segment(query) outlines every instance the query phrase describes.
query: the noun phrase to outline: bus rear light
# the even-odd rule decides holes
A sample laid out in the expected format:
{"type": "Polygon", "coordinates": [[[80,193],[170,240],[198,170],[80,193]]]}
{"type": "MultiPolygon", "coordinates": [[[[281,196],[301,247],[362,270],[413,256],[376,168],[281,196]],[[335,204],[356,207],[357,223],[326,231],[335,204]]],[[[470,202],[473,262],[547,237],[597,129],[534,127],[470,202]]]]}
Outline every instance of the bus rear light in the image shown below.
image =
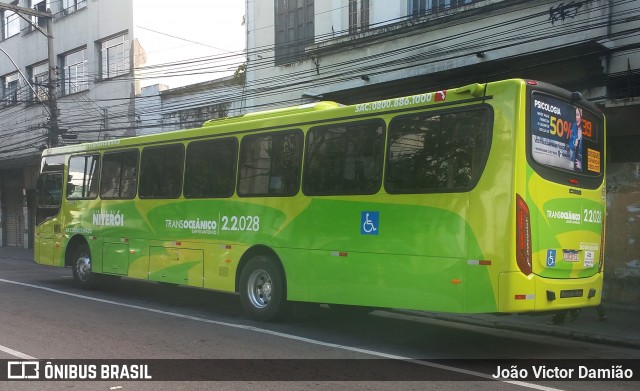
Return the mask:
{"type": "Polygon", "coordinates": [[[601,234],[601,242],[599,258],[599,264],[598,271],[600,274],[603,270],[604,259],[605,249],[605,236],[606,220],[606,213],[603,213],[602,223],[601,234]]]}
{"type": "Polygon", "coordinates": [[[516,194],[516,258],[517,264],[522,273],[528,275],[532,273],[532,253],[531,234],[530,213],[527,205],[520,195],[516,194]]]}
{"type": "Polygon", "coordinates": [[[535,298],[535,295],[533,294],[516,294],[514,297],[515,300],[531,300],[535,298]]]}
{"type": "Polygon", "coordinates": [[[579,185],[579,181],[576,179],[568,179],[568,182],[572,185],[579,185]]]}

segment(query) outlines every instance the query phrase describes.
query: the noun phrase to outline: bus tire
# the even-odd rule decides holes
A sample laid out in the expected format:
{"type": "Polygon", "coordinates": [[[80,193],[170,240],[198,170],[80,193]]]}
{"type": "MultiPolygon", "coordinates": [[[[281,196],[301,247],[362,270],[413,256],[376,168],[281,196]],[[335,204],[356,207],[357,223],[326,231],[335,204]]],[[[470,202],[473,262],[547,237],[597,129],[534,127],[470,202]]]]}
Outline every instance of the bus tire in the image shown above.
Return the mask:
{"type": "Polygon", "coordinates": [[[286,296],[286,282],[282,271],[279,265],[270,257],[263,255],[257,255],[248,260],[241,273],[239,283],[240,302],[244,310],[250,318],[260,321],[269,321],[279,319],[285,314],[287,305],[286,296]]]}
{"type": "Polygon", "coordinates": [[[91,289],[95,288],[97,280],[97,276],[92,270],[91,254],[88,246],[86,243],[82,243],[75,248],[73,254],[73,260],[72,267],[74,280],[82,289],[91,289]]]}

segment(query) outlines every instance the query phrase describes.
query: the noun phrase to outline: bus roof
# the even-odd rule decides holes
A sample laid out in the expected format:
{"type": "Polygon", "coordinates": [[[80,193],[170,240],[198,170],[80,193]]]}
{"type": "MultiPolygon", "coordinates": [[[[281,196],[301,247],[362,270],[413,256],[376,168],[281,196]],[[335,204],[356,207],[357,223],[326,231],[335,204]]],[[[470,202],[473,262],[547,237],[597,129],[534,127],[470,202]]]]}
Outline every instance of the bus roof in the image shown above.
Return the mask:
{"type": "Polygon", "coordinates": [[[201,127],[149,134],[145,135],[71,145],[47,149],[43,152],[43,156],[62,154],[70,154],[95,150],[101,150],[115,148],[133,147],[140,145],[165,142],[169,140],[184,138],[197,138],[229,132],[244,131],[236,125],[252,123],[248,128],[255,129],[301,122],[297,116],[304,116],[303,122],[310,119],[306,115],[325,114],[316,119],[327,119],[331,118],[328,114],[334,110],[340,110],[340,114],[345,116],[373,114],[414,106],[420,106],[447,101],[454,101],[483,96],[487,84],[474,84],[452,89],[426,93],[400,98],[386,99],[347,106],[331,101],[324,101],[296,106],[245,114],[240,116],[208,120],[201,127]],[[255,121],[261,121],[258,126],[255,121]]]}

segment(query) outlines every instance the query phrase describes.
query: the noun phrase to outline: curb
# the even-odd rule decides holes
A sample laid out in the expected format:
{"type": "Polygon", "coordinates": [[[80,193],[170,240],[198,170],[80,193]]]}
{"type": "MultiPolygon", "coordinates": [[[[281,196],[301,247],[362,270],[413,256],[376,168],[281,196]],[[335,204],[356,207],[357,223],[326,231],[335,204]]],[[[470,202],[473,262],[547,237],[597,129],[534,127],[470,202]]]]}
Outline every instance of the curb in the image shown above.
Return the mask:
{"type": "Polygon", "coordinates": [[[569,329],[560,325],[556,326],[550,326],[538,324],[534,327],[530,325],[520,324],[506,321],[499,318],[495,321],[476,318],[472,316],[466,315],[448,314],[394,309],[389,312],[455,323],[460,323],[475,326],[534,334],[557,337],[567,338],[578,341],[595,343],[640,349],[640,340],[633,340],[603,335],[592,332],[569,329]]]}

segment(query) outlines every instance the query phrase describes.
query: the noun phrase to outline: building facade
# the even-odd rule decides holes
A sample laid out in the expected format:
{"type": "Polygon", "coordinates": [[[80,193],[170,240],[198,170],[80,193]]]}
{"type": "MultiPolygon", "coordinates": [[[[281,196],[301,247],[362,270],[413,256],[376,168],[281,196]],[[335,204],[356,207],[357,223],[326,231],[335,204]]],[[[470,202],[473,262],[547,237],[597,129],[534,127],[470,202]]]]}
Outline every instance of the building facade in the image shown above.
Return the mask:
{"type": "Polygon", "coordinates": [[[182,38],[186,33],[177,22],[194,19],[194,7],[174,5],[144,0],[0,0],[0,84],[0,246],[33,247],[35,192],[41,151],[49,147],[71,143],[90,142],[197,126],[211,118],[238,114],[238,105],[229,103],[229,99],[241,97],[243,77],[236,77],[174,89],[154,85],[157,79],[169,75],[170,83],[213,77],[242,60],[241,53],[216,48],[182,38]],[[50,11],[51,18],[28,14],[27,10],[50,11]],[[213,48],[213,53],[223,51],[223,56],[208,55],[213,48]],[[50,26],[53,38],[49,40],[46,32],[50,26]],[[55,77],[50,77],[49,68],[55,69],[55,77]],[[184,52],[196,60],[181,57],[184,52]]]}
{"type": "Polygon", "coordinates": [[[52,1],[48,0],[20,0],[2,2],[6,5],[41,11],[50,10],[52,15],[51,54],[55,68],[55,84],[49,77],[49,43],[46,34],[47,18],[31,16],[15,9],[1,9],[2,21],[2,39],[0,43],[0,79],[2,90],[0,109],[0,216],[2,216],[0,245],[31,247],[33,239],[33,208],[40,153],[45,148],[70,142],[92,141],[135,134],[134,99],[137,84],[132,72],[143,51],[135,44],[132,3],[127,0],[97,1],[77,0],[52,1]],[[52,125],[52,113],[55,109],[57,124],[56,129],[52,125]],[[53,105],[51,94],[52,90],[55,94],[53,105]]]}
{"type": "Polygon", "coordinates": [[[171,89],[165,85],[159,84],[143,87],[139,96],[137,109],[139,125],[137,134],[147,134],[199,127],[206,121],[212,119],[238,116],[244,113],[244,104],[243,100],[244,88],[244,75],[238,75],[171,89]]]}
{"type": "Polygon", "coordinates": [[[640,304],[640,130],[637,125],[640,115],[640,40],[637,34],[640,24],[640,2],[616,0],[563,1],[559,0],[385,0],[265,0],[247,3],[248,62],[247,67],[247,108],[251,110],[305,103],[317,100],[332,100],[346,104],[383,99],[514,77],[542,80],[580,93],[600,107],[607,117],[608,201],[606,261],[610,282],[604,286],[611,301],[640,304]]]}

